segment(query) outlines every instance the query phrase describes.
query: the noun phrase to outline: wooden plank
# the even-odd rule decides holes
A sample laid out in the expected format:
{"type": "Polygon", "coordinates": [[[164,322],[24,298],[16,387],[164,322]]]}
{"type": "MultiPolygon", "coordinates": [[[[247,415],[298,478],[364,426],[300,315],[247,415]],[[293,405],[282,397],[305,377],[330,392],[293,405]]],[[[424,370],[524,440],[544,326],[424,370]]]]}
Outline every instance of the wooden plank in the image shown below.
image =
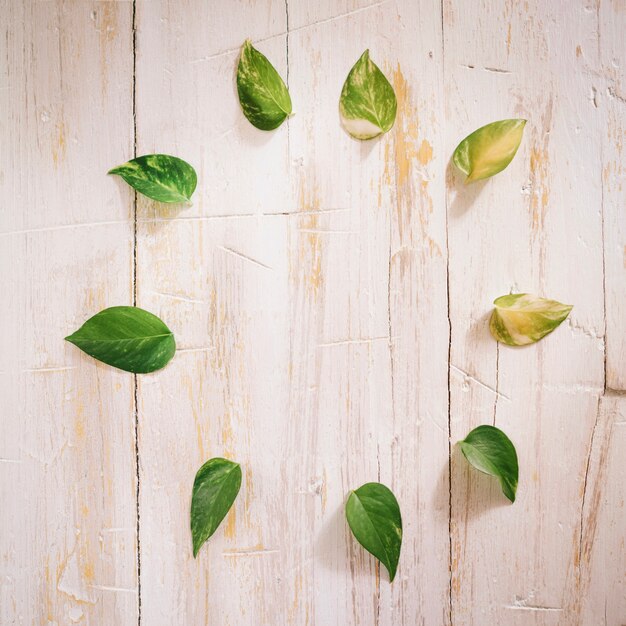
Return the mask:
{"type": "Polygon", "coordinates": [[[626,107],[626,77],[623,60],[625,51],[624,32],[626,28],[626,12],[622,3],[618,1],[605,1],[598,4],[598,36],[601,43],[599,51],[599,63],[592,67],[600,109],[603,117],[602,130],[602,186],[604,237],[606,331],[606,387],[618,391],[626,391],[626,331],[624,326],[626,295],[626,189],[624,183],[626,173],[624,145],[626,141],[625,111],[626,107]]]}
{"type": "MultiPolygon", "coordinates": [[[[231,624],[381,623],[443,623],[448,613],[447,368],[448,349],[445,278],[445,213],[432,211],[435,200],[443,207],[442,134],[436,116],[415,117],[417,109],[441,97],[441,72],[434,59],[442,51],[438,31],[419,25],[440,15],[437,3],[378,3],[346,15],[296,4],[289,6],[289,80],[296,116],[272,135],[257,132],[242,117],[231,85],[237,54],[217,48],[211,33],[225,30],[220,17],[200,2],[192,11],[167,2],[138,6],[138,151],[171,150],[198,166],[200,185],[192,207],[173,215],[162,207],[140,206],[138,303],[162,315],[176,332],[181,350],[168,369],[140,381],[142,619],[231,624]],[[405,552],[394,588],[350,536],[342,511],[347,492],[364,482],[379,479],[396,489],[405,513],[405,552]],[[366,145],[342,133],[337,114],[338,95],[347,72],[366,46],[396,84],[402,115],[393,134],[366,145]],[[226,523],[193,562],[187,516],[193,473],[207,458],[219,455],[235,458],[245,466],[243,491],[226,523]],[[415,28],[420,32],[416,61],[415,28]],[[185,32],[184,48],[176,34],[185,32]]],[[[229,32],[237,44],[249,35],[283,74],[287,76],[286,6],[264,3],[238,8],[237,27],[229,32]],[[249,24],[267,25],[267,30],[245,31],[249,24]]]]}
{"type": "Polygon", "coordinates": [[[581,569],[580,584],[581,623],[623,624],[626,613],[626,543],[624,539],[626,524],[626,511],[624,489],[623,457],[626,452],[626,397],[610,393],[600,402],[589,455],[589,460],[585,486],[585,494],[580,537],[580,555],[581,569]]]}
{"type": "Polygon", "coordinates": [[[233,77],[241,43],[249,36],[285,76],[286,72],[286,15],[284,3],[242,3],[227,13],[217,10],[216,3],[139,2],[137,6],[137,152],[169,152],[186,159],[197,168],[199,184],[191,207],[178,211],[140,201],[138,243],[138,304],[158,313],[175,332],[179,352],[164,371],[141,378],[139,387],[140,455],[141,614],[143,623],[237,624],[273,624],[283,610],[283,589],[296,577],[279,568],[285,532],[280,495],[287,489],[281,472],[288,389],[280,384],[286,377],[288,341],[285,322],[287,296],[286,217],[277,214],[289,211],[288,136],[286,125],[271,135],[253,129],[241,113],[233,77]],[[217,455],[240,461],[245,479],[234,510],[194,561],[188,515],[194,474],[203,462],[217,455]]]}
{"type": "Polygon", "coordinates": [[[563,12],[558,3],[480,3],[480,7],[450,0],[445,2],[444,27],[448,154],[469,131],[493,120],[517,116],[529,119],[520,151],[507,170],[490,181],[464,188],[458,175],[451,171],[449,196],[450,302],[452,326],[451,363],[451,431],[455,442],[480,423],[494,423],[507,432],[517,446],[521,470],[517,502],[510,507],[494,481],[470,469],[456,448],[452,463],[453,619],[454,624],[580,624],[579,604],[581,514],[589,446],[604,384],[603,297],[602,241],[599,116],[592,81],[579,50],[593,57],[598,51],[597,16],[580,2],[563,12]],[[530,291],[575,304],[569,321],[540,344],[520,350],[497,345],[489,335],[488,320],[493,298],[509,292],[530,291]]]}
{"type": "Polygon", "coordinates": [[[447,354],[448,346],[445,251],[445,212],[433,210],[444,205],[444,169],[443,136],[437,111],[442,98],[440,31],[431,27],[439,15],[438,2],[376,3],[330,18],[323,4],[312,14],[312,5],[290,4],[290,23],[297,29],[289,37],[291,87],[303,100],[290,127],[292,161],[301,164],[296,178],[300,211],[340,207],[349,210],[289,222],[293,302],[299,303],[290,318],[294,372],[290,388],[313,389],[313,394],[293,393],[291,414],[308,416],[309,450],[300,441],[300,426],[293,424],[293,444],[301,450],[303,461],[291,469],[302,483],[319,474],[326,477],[326,504],[291,529],[299,549],[304,588],[317,590],[307,597],[297,623],[348,624],[446,623],[448,604],[447,354]],[[404,550],[394,586],[389,586],[387,575],[354,541],[344,521],[343,506],[348,490],[377,479],[394,489],[404,513],[404,550]],[[366,47],[393,83],[399,102],[398,121],[390,134],[370,143],[357,142],[342,132],[337,119],[337,101],[345,76],[366,47]],[[421,114],[429,106],[434,113],[421,114]]]}
{"type": "Polygon", "coordinates": [[[622,3],[606,1],[597,4],[598,58],[587,60],[602,119],[600,133],[602,164],[602,199],[605,325],[605,394],[601,399],[590,445],[581,515],[579,592],[581,623],[624,624],[626,619],[626,522],[624,500],[626,478],[620,467],[626,447],[626,375],[624,371],[624,356],[626,352],[626,330],[624,326],[624,306],[626,302],[626,222],[624,182],[624,141],[626,137],[624,114],[626,105],[623,60],[626,45],[623,34],[626,27],[626,12],[622,3]]]}
{"type": "Polygon", "coordinates": [[[135,486],[131,376],[94,362],[62,339],[99,310],[112,304],[128,304],[131,298],[132,248],[131,194],[105,174],[132,146],[132,101],[131,4],[125,3],[6,2],[2,4],[0,118],[0,255],[4,341],[0,357],[1,437],[0,444],[1,537],[0,564],[0,623],[5,624],[133,624],[137,621],[135,486]]]}

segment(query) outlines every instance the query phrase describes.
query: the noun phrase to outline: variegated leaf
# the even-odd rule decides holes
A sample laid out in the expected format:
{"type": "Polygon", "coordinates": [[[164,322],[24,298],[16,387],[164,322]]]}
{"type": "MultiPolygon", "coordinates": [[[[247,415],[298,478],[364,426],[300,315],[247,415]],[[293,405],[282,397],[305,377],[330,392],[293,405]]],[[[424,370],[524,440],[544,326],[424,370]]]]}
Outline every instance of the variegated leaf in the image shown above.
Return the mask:
{"type": "Polygon", "coordinates": [[[466,183],[490,177],[505,169],[515,156],[520,144],[526,120],[520,119],[508,119],[491,123],[476,130],[460,142],[453,154],[453,162],[466,176],[466,183]]]}
{"type": "Polygon", "coordinates": [[[292,102],[286,85],[274,67],[264,55],[253,47],[250,41],[246,40],[242,47],[237,73],[237,87],[239,99],[245,117],[257,128],[264,130],[272,130],[280,126],[283,122],[292,112],[292,102]]]}
{"type": "Polygon", "coordinates": [[[490,329],[493,336],[497,341],[513,346],[521,346],[533,343],[538,341],[558,327],[567,317],[573,307],[556,301],[529,294],[511,294],[497,298],[494,302],[495,307],[490,320],[490,329]]]}
{"type": "Polygon", "coordinates": [[[181,203],[189,201],[197,185],[197,176],[193,167],[183,160],[173,156],[162,154],[152,154],[138,157],[112,169],[107,173],[119,175],[130,185],[140,193],[152,199],[166,203],[181,203]]]}
{"type": "Polygon", "coordinates": [[[369,57],[369,50],[366,50],[350,71],[343,87],[340,99],[340,114],[343,126],[349,134],[358,139],[364,140],[373,138],[390,130],[394,123],[397,110],[397,100],[392,86],[378,67],[369,57]]]}

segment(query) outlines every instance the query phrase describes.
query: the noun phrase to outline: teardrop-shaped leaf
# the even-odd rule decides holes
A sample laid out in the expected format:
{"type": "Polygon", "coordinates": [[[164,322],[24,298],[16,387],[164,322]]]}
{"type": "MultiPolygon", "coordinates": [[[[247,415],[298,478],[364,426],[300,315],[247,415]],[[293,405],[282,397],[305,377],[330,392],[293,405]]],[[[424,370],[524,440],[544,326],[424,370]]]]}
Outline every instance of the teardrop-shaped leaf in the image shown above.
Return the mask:
{"type": "Polygon", "coordinates": [[[454,163],[467,177],[465,182],[467,183],[493,176],[506,168],[515,156],[521,141],[526,120],[522,119],[507,119],[488,124],[476,130],[461,141],[455,150],[453,156],[454,163]]]}
{"type": "Polygon", "coordinates": [[[347,132],[352,136],[358,139],[365,140],[373,138],[390,130],[395,122],[397,107],[397,100],[392,86],[376,64],[370,58],[368,49],[363,54],[352,68],[343,86],[339,106],[342,123],[347,132]]]}
{"type": "Polygon", "coordinates": [[[202,545],[212,536],[230,509],[240,489],[242,478],[242,472],[239,464],[223,458],[211,458],[197,472],[193,486],[191,508],[191,527],[193,546],[193,554],[195,558],[202,545]]]}
{"type": "Polygon", "coordinates": [[[495,307],[490,320],[490,329],[493,336],[497,341],[513,346],[521,346],[530,344],[538,341],[558,327],[568,316],[573,307],[556,301],[529,294],[511,294],[497,298],[494,302],[495,307]]]}
{"type": "Polygon", "coordinates": [[[166,203],[180,203],[189,201],[197,185],[197,176],[193,167],[186,162],[176,157],[163,154],[152,154],[138,157],[114,168],[107,173],[121,176],[126,182],[140,193],[154,200],[166,203]]]}
{"type": "Polygon", "coordinates": [[[389,572],[390,582],[394,579],[399,561],[402,538],[402,523],[399,505],[393,493],[385,486],[379,483],[368,483],[351,492],[346,504],[346,517],[351,530],[358,542],[384,565],[389,572]]]}
{"type": "Polygon", "coordinates": [[[245,117],[257,128],[263,130],[272,130],[280,126],[283,122],[292,112],[292,102],[286,85],[276,70],[266,57],[252,46],[250,40],[246,40],[243,44],[237,71],[237,87],[240,103],[245,117]]]}
{"type": "Polygon", "coordinates": [[[462,452],[470,464],[481,472],[497,477],[501,485],[503,493],[511,502],[515,502],[515,496],[518,483],[518,462],[517,455],[514,445],[504,432],[494,426],[483,425],[472,430],[464,440],[459,442],[462,452]]]}
{"type": "Polygon", "coordinates": [[[173,356],[176,348],[173,333],[156,315],[137,307],[117,306],[105,309],[87,320],[76,332],[65,338],[86,353],[100,361],[126,371],[137,373],[148,373],[163,368],[173,356]]]}

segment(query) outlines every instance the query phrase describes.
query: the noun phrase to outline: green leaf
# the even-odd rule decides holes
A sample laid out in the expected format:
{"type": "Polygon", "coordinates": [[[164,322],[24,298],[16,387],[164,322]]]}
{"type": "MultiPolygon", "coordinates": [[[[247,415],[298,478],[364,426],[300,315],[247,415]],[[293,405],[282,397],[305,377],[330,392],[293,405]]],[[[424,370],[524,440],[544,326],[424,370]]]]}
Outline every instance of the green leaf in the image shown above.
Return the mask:
{"type": "Polygon", "coordinates": [[[392,86],[378,67],[369,57],[369,49],[365,51],[350,71],[343,86],[339,105],[342,124],[347,132],[352,136],[358,139],[365,140],[373,138],[390,130],[395,122],[397,107],[397,100],[392,86]]]}
{"type": "Polygon", "coordinates": [[[481,472],[497,477],[501,485],[503,493],[511,502],[515,502],[515,496],[518,483],[518,462],[516,450],[513,444],[504,432],[494,426],[483,425],[472,430],[464,440],[459,442],[462,452],[470,464],[481,472]]]}
{"type": "Polygon", "coordinates": [[[513,346],[521,346],[530,344],[538,341],[558,327],[568,316],[573,307],[556,301],[529,294],[511,294],[497,298],[494,302],[495,307],[490,320],[490,329],[493,336],[497,341],[513,346]]]}
{"type": "Polygon", "coordinates": [[[237,71],[237,86],[240,103],[245,117],[257,128],[264,130],[272,130],[280,126],[283,122],[292,112],[292,103],[286,85],[276,70],[266,57],[252,46],[250,40],[246,40],[243,44],[237,71]]]}
{"type": "Polygon", "coordinates": [[[211,458],[197,472],[193,486],[191,509],[191,528],[193,544],[193,554],[195,558],[202,545],[212,536],[230,509],[240,489],[242,478],[242,472],[239,464],[223,458],[211,458]]]}
{"type": "Polygon", "coordinates": [[[163,154],[153,154],[138,157],[110,170],[107,174],[116,174],[122,177],[126,182],[140,193],[154,200],[166,203],[180,203],[189,201],[197,185],[197,176],[193,167],[186,162],[176,157],[163,154]]]}
{"type": "Polygon", "coordinates": [[[493,176],[506,168],[515,156],[521,141],[526,120],[522,119],[508,119],[491,123],[476,130],[460,142],[453,154],[453,162],[467,177],[465,182],[467,183],[493,176]]]}
{"type": "Polygon", "coordinates": [[[400,555],[402,536],[402,523],[399,505],[393,493],[385,486],[379,483],[367,483],[351,493],[346,504],[346,517],[351,530],[358,542],[369,552],[382,562],[389,573],[390,581],[394,580],[400,555]]]}
{"type": "Polygon", "coordinates": [[[65,338],[86,353],[102,362],[123,370],[135,373],[148,373],[162,368],[172,359],[176,348],[173,334],[165,324],[155,315],[138,307],[118,306],[105,309],[87,320],[76,332],[65,338]]]}

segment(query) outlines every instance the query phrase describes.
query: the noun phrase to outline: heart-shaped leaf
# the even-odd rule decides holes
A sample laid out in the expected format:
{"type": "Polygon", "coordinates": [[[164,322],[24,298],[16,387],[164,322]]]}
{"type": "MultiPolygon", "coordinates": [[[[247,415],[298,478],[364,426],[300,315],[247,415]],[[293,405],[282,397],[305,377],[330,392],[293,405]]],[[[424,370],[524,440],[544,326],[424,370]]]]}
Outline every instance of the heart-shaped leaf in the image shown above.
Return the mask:
{"type": "Polygon", "coordinates": [[[472,430],[464,440],[459,442],[462,452],[470,464],[481,472],[497,477],[501,485],[503,493],[511,502],[515,502],[515,496],[518,483],[518,462],[517,455],[514,445],[504,432],[494,426],[483,425],[472,430]]]}
{"type": "Polygon", "coordinates": [[[173,334],[165,324],[155,315],[138,307],[118,306],[105,309],[89,319],[75,332],[65,339],[98,360],[123,370],[135,373],[148,373],[163,368],[173,356],[176,348],[173,334]]]}
{"type": "Polygon", "coordinates": [[[339,104],[341,120],[346,131],[352,136],[358,139],[365,140],[373,138],[390,130],[395,122],[397,107],[397,100],[392,86],[376,64],[370,58],[368,49],[363,54],[352,68],[343,86],[339,104]]]}
{"type": "Polygon", "coordinates": [[[230,509],[240,489],[242,478],[242,472],[239,464],[223,458],[211,458],[198,471],[194,480],[191,507],[191,528],[193,544],[193,554],[195,558],[202,545],[212,536],[230,509]]]}
{"type": "Polygon", "coordinates": [[[402,523],[399,505],[393,493],[385,486],[379,483],[368,483],[351,492],[346,504],[346,517],[351,530],[358,542],[385,566],[389,573],[390,581],[394,579],[399,561],[402,538],[402,523]]]}
{"type": "Polygon", "coordinates": [[[283,122],[292,112],[292,102],[286,85],[276,70],[266,57],[252,46],[250,40],[246,40],[242,47],[237,73],[237,87],[240,103],[245,117],[257,128],[263,130],[272,130],[280,126],[283,122]]]}
{"type": "Polygon", "coordinates": [[[529,294],[511,294],[497,298],[494,302],[495,307],[490,320],[490,329],[493,336],[497,341],[513,346],[521,346],[530,344],[538,341],[558,327],[568,316],[573,307],[556,301],[529,294]]]}
{"type": "Polygon", "coordinates": [[[189,201],[197,185],[197,176],[193,167],[186,162],[176,157],[163,154],[152,154],[138,157],[112,169],[107,173],[121,176],[126,182],[140,193],[154,200],[166,203],[180,203],[189,201]]]}
{"type": "Polygon", "coordinates": [[[466,176],[466,183],[490,177],[505,169],[515,156],[521,141],[526,120],[522,119],[508,119],[491,123],[476,130],[460,142],[453,154],[453,162],[466,176]]]}

